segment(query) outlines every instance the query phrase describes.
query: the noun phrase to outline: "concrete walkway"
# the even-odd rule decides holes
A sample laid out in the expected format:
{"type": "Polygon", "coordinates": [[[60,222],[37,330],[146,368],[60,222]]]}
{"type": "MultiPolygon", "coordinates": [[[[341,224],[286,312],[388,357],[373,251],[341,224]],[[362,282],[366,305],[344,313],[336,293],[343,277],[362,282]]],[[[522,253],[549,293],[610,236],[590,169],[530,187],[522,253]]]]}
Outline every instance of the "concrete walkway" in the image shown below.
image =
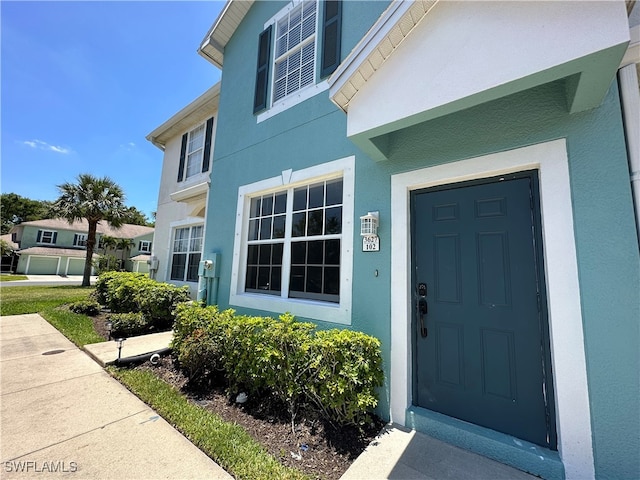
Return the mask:
{"type": "Polygon", "coordinates": [[[229,475],[146,405],[110,376],[97,364],[37,314],[0,317],[0,359],[1,427],[0,478],[18,479],[69,477],[76,479],[189,479],[193,478],[230,479],[229,475]]]}
{"type": "Polygon", "coordinates": [[[355,461],[340,479],[343,480],[379,480],[383,479],[412,480],[416,479],[439,480],[533,480],[537,478],[519,470],[416,432],[396,425],[388,425],[355,461]]]}
{"type": "Polygon", "coordinates": [[[124,359],[141,355],[167,348],[173,337],[173,331],[158,333],[127,338],[122,344],[120,353],[118,346],[118,342],[114,340],[100,343],[85,345],[82,349],[102,367],[115,363],[119,356],[124,359]]]}

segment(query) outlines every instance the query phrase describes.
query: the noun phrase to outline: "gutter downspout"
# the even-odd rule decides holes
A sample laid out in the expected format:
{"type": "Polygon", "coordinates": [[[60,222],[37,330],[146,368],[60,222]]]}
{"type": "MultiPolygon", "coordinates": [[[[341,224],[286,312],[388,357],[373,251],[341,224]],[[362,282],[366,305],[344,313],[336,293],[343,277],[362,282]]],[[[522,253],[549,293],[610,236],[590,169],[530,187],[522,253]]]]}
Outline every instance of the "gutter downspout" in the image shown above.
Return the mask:
{"type": "Polygon", "coordinates": [[[633,194],[638,241],[640,245],[640,90],[637,71],[635,62],[620,69],[618,74],[623,115],[631,184],[633,194]]]}

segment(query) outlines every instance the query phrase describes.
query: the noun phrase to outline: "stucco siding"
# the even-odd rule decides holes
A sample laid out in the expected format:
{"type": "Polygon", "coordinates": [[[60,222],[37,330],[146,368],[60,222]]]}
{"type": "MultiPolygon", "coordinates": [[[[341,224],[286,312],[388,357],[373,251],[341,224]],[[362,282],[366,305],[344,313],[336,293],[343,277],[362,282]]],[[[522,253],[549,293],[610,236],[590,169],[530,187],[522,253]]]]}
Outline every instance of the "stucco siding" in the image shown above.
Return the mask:
{"type": "MultiPolygon", "coordinates": [[[[354,225],[359,225],[359,217],[370,211],[380,211],[380,252],[363,252],[357,226],[352,237],[342,239],[352,246],[352,314],[348,327],[368,333],[381,339],[386,376],[391,375],[391,220],[394,214],[391,198],[391,176],[439,165],[447,165],[464,160],[562,139],[566,141],[570,190],[570,206],[573,216],[582,331],[575,334],[584,335],[584,371],[589,385],[582,384],[589,397],[593,450],[583,458],[594,463],[584,467],[598,478],[633,478],[639,473],[640,389],[640,326],[640,262],[617,86],[614,81],[599,108],[569,115],[566,80],[557,80],[386,134],[386,161],[373,161],[347,138],[347,116],[330,102],[326,91],[259,123],[252,113],[258,36],[267,21],[287,2],[256,2],[225,48],[220,114],[212,171],[204,254],[220,253],[219,307],[248,311],[229,304],[239,189],[243,186],[278,176],[285,170],[299,170],[351,156],[355,156],[354,225]]],[[[343,54],[349,52],[386,6],[387,2],[344,2],[343,54]]],[[[387,382],[380,392],[379,414],[388,419],[390,398],[394,393],[387,382]]],[[[309,318],[322,328],[339,326],[309,318]]],[[[156,250],[171,239],[156,237],[156,250]]],[[[281,312],[250,310],[257,314],[276,315],[281,312]]],[[[563,238],[552,238],[553,243],[569,241],[563,238]]]]}

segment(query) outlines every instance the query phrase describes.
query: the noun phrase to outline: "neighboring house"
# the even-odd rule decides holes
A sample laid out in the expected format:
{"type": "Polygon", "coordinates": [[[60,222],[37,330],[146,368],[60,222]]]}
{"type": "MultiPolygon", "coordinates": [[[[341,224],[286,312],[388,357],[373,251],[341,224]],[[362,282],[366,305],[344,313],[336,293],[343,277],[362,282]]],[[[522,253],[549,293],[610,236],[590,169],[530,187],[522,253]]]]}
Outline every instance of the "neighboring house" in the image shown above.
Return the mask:
{"type": "Polygon", "coordinates": [[[209,186],[209,176],[215,140],[215,134],[220,85],[216,84],[187,106],[149,134],[146,138],[163,151],[164,155],[156,215],[151,275],[155,279],[179,285],[189,285],[192,294],[195,298],[198,285],[198,268],[201,257],[204,234],[209,186]]]}
{"type": "MultiPolygon", "coordinates": [[[[164,278],[168,278],[170,261],[178,260],[176,271],[193,271],[190,250],[215,264],[201,271],[210,302],[246,313],[276,315],[288,311],[323,328],[344,327],[365,332],[381,339],[386,378],[377,412],[387,419],[546,478],[636,478],[640,469],[640,328],[640,265],[637,208],[632,197],[639,194],[639,8],[633,2],[347,1],[318,0],[263,2],[229,0],[198,51],[222,71],[213,162],[208,189],[206,172],[192,184],[206,205],[172,217],[163,226],[164,278]],[[377,236],[361,236],[360,218],[378,222],[377,236]],[[203,247],[190,228],[207,223],[203,247]]],[[[204,115],[167,133],[158,144],[166,147],[159,211],[165,202],[192,198],[179,161],[184,135],[208,117],[204,115]]]]}
{"type": "MultiPolygon", "coordinates": [[[[10,232],[13,241],[20,246],[17,251],[19,257],[16,273],[29,274],[83,275],[86,256],[86,245],[88,226],[86,220],[70,223],[63,219],[47,219],[34,221],[24,222],[13,227],[10,232]]],[[[112,228],[107,222],[99,222],[97,229],[97,241],[94,253],[94,260],[101,254],[111,254],[124,261],[124,270],[147,273],[153,238],[153,227],[126,224],[118,228],[112,228]],[[119,239],[130,239],[130,247],[126,249],[105,249],[101,244],[101,240],[104,235],[119,239]]]]}

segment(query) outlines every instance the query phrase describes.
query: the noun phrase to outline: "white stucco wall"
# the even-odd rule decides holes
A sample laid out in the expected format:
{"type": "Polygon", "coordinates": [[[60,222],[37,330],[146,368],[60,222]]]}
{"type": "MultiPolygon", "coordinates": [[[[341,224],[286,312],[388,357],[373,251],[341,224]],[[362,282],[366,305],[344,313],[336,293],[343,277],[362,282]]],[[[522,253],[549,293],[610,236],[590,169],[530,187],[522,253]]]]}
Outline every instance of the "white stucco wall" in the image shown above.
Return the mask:
{"type": "Polygon", "coordinates": [[[588,56],[619,44],[622,54],[630,36],[624,1],[562,2],[465,1],[455,2],[444,1],[438,3],[351,100],[348,117],[348,137],[379,128],[378,134],[385,133],[384,126],[399,121],[414,123],[455,111],[492,99],[492,90],[498,97],[590,69],[589,75],[580,77],[581,87],[599,85],[603,96],[611,80],[598,78],[601,65],[588,56]],[[421,118],[412,121],[414,115],[421,118]]]}

